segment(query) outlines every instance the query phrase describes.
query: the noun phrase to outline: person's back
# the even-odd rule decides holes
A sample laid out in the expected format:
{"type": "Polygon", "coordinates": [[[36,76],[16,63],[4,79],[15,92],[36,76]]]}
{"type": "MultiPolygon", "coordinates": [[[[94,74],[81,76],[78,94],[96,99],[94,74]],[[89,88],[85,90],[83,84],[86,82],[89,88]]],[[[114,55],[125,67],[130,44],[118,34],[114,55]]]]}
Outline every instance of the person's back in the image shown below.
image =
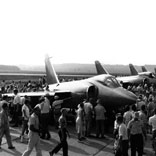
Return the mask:
{"type": "Polygon", "coordinates": [[[146,104],[145,103],[142,99],[138,102],[137,106],[137,110],[141,110],[141,106],[146,104]]]}
{"type": "Polygon", "coordinates": [[[50,109],[50,102],[48,98],[46,96],[45,99],[42,110],[41,109],[41,114],[44,113],[49,113],[50,109]]]}
{"type": "Polygon", "coordinates": [[[132,111],[131,113],[130,108],[131,107],[127,106],[126,111],[123,116],[124,120],[124,121],[127,127],[129,121],[132,119],[132,111]]]}
{"type": "Polygon", "coordinates": [[[156,107],[156,106],[152,99],[149,99],[149,102],[147,106],[148,116],[149,117],[150,117],[155,113],[153,112],[156,107]]]}
{"type": "Polygon", "coordinates": [[[104,114],[106,111],[104,107],[102,105],[98,104],[97,104],[94,109],[95,111],[96,120],[100,119],[98,120],[104,120],[105,119],[105,115],[104,114]]]}
{"type": "MultiPolygon", "coordinates": [[[[29,119],[28,126],[29,124],[29,135],[33,135],[31,134],[34,133],[34,131],[31,130],[30,126],[33,125],[35,129],[39,129],[39,120],[37,116],[33,113],[33,115],[32,113],[29,119]]],[[[35,132],[35,133],[36,133],[37,132],[35,132]]]]}
{"type": "Polygon", "coordinates": [[[89,102],[88,102],[84,103],[84,105],[85,117],[89,119],[92,117],[92,113],[93,109],[92,104],[89,102]]]}

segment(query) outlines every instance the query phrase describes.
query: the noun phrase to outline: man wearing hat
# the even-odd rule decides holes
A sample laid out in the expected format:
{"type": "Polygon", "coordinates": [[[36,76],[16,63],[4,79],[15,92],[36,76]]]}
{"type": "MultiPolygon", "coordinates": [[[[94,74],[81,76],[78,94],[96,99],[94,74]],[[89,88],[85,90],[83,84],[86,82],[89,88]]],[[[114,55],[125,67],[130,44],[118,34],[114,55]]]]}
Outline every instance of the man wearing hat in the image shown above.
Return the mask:
{"type": "Polygon", "coordinates": [[[128,134],[128,138],[130,139],[131,149],[131,156],[136,156],[136,151],[138,152],[138,156],[142,156],[143,154],[143,136],[145,133],[143,122],[140,120],[139,119],[139,113],[137,112],[134,113],[134,118],[130,121],[129,122],[127,126],[128,134]]]}

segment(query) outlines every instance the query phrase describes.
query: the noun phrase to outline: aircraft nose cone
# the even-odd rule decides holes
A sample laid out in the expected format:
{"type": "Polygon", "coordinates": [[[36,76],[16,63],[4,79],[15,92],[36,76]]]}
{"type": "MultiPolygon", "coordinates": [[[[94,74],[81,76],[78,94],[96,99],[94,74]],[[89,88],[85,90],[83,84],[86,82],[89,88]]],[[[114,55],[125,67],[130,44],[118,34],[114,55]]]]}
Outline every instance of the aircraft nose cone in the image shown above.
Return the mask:
{"type": "Polygon", "coordinates": [[[136,103],[137,98],[135,94],[125,89],[121,88],[118,90],[118,94],[120,95],[120,100],[121,104],[127,105],[131,105],[136,103]]]}
{"type": "Polygon", "coordinates": [[[133,93],[129,91],[127,91],[127,99],[129,100],[129,104],[135,104],[137,99],[137,96],[133,93]]]}

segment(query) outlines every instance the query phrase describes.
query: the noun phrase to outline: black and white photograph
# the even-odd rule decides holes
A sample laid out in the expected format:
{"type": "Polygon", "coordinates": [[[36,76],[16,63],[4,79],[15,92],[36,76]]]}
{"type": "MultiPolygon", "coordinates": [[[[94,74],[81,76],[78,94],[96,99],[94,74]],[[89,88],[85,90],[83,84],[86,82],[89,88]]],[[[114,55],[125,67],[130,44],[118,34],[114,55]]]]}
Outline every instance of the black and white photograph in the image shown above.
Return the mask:
{"type": "Polygon", "coordinates": [[[44,1],[40,0],[1,0],[0,3],[0,156],[91,156],[156,156],[156,49],[156,1],[134,0],[130,1],[118,0],[81,0],[77,1],[73,0],[62,0],[56,1],[48,0],[44,1]]]}

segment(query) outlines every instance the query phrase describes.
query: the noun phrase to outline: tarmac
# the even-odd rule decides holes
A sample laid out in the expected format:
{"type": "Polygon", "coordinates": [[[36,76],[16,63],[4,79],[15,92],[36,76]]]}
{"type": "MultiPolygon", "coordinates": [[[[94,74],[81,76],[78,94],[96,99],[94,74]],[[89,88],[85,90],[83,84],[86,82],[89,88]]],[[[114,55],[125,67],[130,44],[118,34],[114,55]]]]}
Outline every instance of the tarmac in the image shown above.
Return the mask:
{"type": "MultiPolygon", "coordinates": [[[[96,138],[94,133],[93,132],[92,136],[83,141],[79,142],[77,139],[77,135],[74,126],[69,126],[68,130],[69,130],[71,138],[68,138],[68,144],[69,148],[68,153],[69,156],[114,156],[113,146],[114,140],[111,133],[104,136],[107,138],[96,138]]],[[[29,139],[25,138],[24,143],[21,143],[19,137],[21,132],[21,128],[14,128],[10,127],[11,134],[13,145],[14,147],[15,145],[15,149],[13,150],[8,149],[7,143],[5,137],[3,137],[2,143],[0,151],[0,156],[21,156],[24,151],[25,151],[27,147],[28,140],[29,139]]],[[[45,140],[41,139],[41,145],[42,155],[45,156],[49,156],[49,151],[54,148],[57,144],[59,140],[58,136],[57,131],[54,127],[50,127],[51,140],[45,140]]],[[[149,133],[148,136],[145,146],[144,150],[147,156],[154,156],[154,153],[151,146],[151,137],[149,133]]],[[[53,155],[59,156],[63,155],[62,152],[62,148],[58,153],[53,155]]],[[[34,148],[32,152],[30,155],[32,156],[36,156],[36,152],[34,148]]],[[[130,156],[130,149],[129,151],[129,156],[130,156]]]]}

